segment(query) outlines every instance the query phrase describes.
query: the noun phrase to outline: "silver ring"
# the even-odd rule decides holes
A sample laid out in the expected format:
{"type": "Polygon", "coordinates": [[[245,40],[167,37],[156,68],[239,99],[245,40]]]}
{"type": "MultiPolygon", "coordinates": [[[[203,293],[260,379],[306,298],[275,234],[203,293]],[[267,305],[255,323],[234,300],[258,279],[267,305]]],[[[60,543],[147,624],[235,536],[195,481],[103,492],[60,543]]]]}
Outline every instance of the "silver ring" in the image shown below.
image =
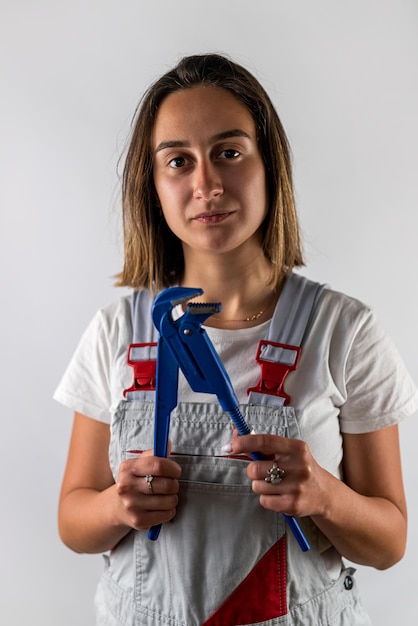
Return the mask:
{"type": "Polygon", "coordinates": [[[154,478],[152,475],[146,475],[144,478],[144,480],[148,483],[148,487],[149,491],[153,494],[154,493],[153,491],[152,482],[154,478]]]}
{"type": "Polygon", "coordinates": [[[268,476],[263,479],[267,482],[273,485],[277,485],[281,483],[285,476],[285,472],[284,470],[279,468],[276,461],[274,461],[272,467],[268,470],[267,471],[268,476]]]}

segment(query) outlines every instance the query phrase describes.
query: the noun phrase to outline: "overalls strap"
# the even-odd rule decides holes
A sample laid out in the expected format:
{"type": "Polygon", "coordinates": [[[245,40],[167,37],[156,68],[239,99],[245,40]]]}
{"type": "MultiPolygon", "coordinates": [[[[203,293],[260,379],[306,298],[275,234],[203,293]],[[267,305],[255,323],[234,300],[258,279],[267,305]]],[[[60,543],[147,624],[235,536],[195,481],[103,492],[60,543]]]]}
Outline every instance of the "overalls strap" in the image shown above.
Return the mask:
{"type": "Polygon", "coordinates": [[[153,298],[148,290],[144,290],[134,291],[131,297],[132,342],[129,346],[127,360],[128,364],[133,368],[134,376],[134,381],[130,388],[124,390],[124,397],[128,400],[154,401],[155,395],[156,360],[158,333],[153,322],[151,311],[153,302],[153,298]]]}
{"type": "Polygon", "coordinates": [[[284,381],[288,373],[297,368],[302,344],[308,328],[316,304],[325,286],[297,274],[291,274],[286,280],[274,312],[266,339],[261,341],[257,352],[256,359],[261,369],[261,377],[257,386],[248,390],[248,404],[259,404],[279,407],[290,403],[290,398],[283,390],[284,381]]]}
{"type": "Polygon", "coordinates": [[[153,322],[151,314],[153,299],[149,291],[145,289],[133,292],[131,300],[132,337],[132,343],[136,344],[141,343],[147,343],[156,342],[158,339],[158,334],[153,322]]]}
{"type": "Polygon", "coordinates": [[[316,304],[325,286],[319,283],[310,280],[300,275],[292,273],[286,280],[283,289],[281,293],[272,318],[267,339],[278,343],[289,344],[293,346],[301,346],[316,304]]]}

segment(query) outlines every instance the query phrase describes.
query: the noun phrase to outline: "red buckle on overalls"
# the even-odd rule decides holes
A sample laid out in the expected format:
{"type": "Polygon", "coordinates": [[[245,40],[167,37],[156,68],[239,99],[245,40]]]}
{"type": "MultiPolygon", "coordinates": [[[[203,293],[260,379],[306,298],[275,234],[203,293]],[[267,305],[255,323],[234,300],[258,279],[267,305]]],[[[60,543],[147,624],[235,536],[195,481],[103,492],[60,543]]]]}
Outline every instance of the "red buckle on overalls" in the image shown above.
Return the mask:
{"type": "Polygon", "coordinates": [[[134,369],[134,381],[131,387],[123,391],[124,398],[128,392],[150,390],[155,390],[156,386],[156,357],[151,359],[149,357],[152,352],[156,352],[157,342],[150,342],[148,343],[139,343],[130,345],[128,350],[127,363],[134,369]],[[149,358],[142,358],[145,356],[149,358]]]}
{"type": "Polygon", "coordinates": [[[251,392],[256,392],[280,397],[284,398],[284,404],[290,403],[291,397],[283,391],[284,382],[289,372],[297,369],[301,351],[301,347],[286,344],[278,343],[266,340],[260,340],[257,352],[256,360],[261,369],[261,377],[257,386],[247,390],[247,395],[251,392]]]}

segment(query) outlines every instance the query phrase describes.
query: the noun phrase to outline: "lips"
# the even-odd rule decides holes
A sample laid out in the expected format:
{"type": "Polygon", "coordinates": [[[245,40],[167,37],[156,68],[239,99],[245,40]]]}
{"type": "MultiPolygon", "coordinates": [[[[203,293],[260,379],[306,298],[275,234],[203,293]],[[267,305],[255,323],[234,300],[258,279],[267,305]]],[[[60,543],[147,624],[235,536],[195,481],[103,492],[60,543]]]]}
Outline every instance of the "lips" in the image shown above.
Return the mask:
{"type": "Polygon", "coordinates": [[[198,215],[193,218],[194,221],[200,222],[206,224],[216,224],[221,222],[231,215],[231,212],[215,212],[217,213],[210,212],[206,212],[198,215]]]}

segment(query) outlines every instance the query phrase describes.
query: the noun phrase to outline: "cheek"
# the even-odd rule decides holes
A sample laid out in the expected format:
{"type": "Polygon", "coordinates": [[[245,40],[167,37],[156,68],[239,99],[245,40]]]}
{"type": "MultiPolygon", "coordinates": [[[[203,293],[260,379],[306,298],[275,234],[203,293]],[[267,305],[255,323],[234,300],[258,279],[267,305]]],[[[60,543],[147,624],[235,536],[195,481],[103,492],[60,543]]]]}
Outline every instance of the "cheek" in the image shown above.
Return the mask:
{"type": "Polygon", "coordinates": [[[165,191],[165,186],[163,182],[159,176],[155,174],[154,174],[153,178],[154,186],[155,190],[160,202],[160,204],[163,204],[164,198],[166,194],[165,191]]]}
{"type": "Polygon", "coordinates": [[[177,187],[165,183],[157,188],[157,192],[159,199],[162,213],[169,228],[175,233],[179,230],[184,221],[185,211],[185,200],[181,195],[177,187]]]}
{"type": "Polygon", "coordinates": [[[249,175],[243,178],[247,183],[243,186],[241,184],[241,189],[248,202],[251,204],[252,209],[258,216],[264,218],[268,211],[268,202],[267,183],[264,171],[255,174],[249,175]]]}
{"type": "Polygon", "coordinates": [[[166,179],[162,180],[155,177],[154,182],[156,191],[164,212],[165,213],[166,211],[170,213],[179,209],[185,203],[185,194],[181,185],[176,184],[176,182],[166,179]]]}

